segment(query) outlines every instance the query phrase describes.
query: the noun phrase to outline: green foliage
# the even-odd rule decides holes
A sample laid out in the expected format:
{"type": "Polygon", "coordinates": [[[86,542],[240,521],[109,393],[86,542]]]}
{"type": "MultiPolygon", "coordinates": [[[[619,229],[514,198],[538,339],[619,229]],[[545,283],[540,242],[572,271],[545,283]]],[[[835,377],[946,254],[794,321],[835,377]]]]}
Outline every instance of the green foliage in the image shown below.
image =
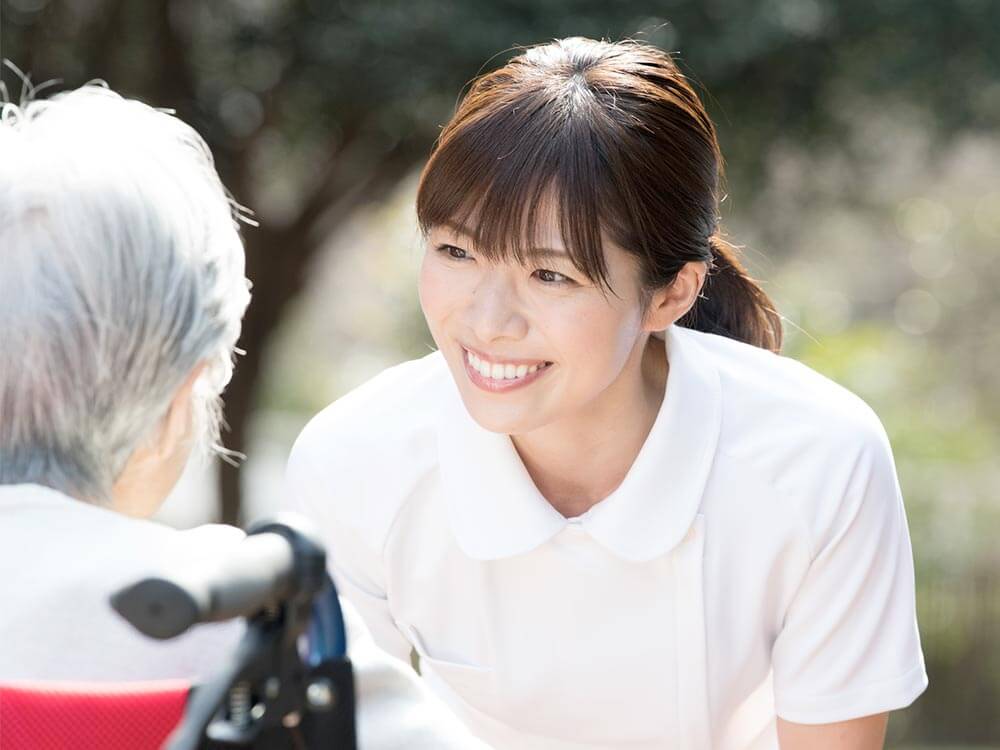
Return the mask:
{"type": "Polygon", "coordinates": [[[776,139],[833,138],[852,115],[852,97],[920,101],[933,110],[941,132],[994,126],[1000,119],[1000,62],[992,52],[1000,47],[1000,5],[989,0],[886,0],[877,4],[860,0],[728,0],[652,2],[579,0],[380,0],[301,0],[131,3],[102,0],[86,3],[52,1],[11,4],[7,10],[6,55],[29,65],[37,78],[60,77],[73,86],[100,73],[117,88],[151,94],[178,89],[183,78],[193,78],[194,101],[171,102],[196,118],[213,143],[234,146],[264,129],[296,148],[324,150],[364,129],[373,152],[414,135],[425,147],[448,114],[461,87],[482,68],[503,63],[512,48],[570,35],[645,39],[678,53],[685,68],[705,85],[736,171],[753,175],[761,152],[776,139]],[[162,52],[165,23],[184,47],[179,69],[162,72],[157,54],[162,52]]]}
{"type": "Polygon", "coordinates": [[[883,420],[899,460],[952,465],[956,468],[991,461],[1000,453],[1000,446],[996,426],[984,418],[979,410],[964,410],[961,414],[950,400],[949,383],[958,378],[957,363],[929,346],[926,340],[908,335],[888,326],[867,323],[834,335],[811,341],[800,339],[789,353],[866,399],[883,420]]]}

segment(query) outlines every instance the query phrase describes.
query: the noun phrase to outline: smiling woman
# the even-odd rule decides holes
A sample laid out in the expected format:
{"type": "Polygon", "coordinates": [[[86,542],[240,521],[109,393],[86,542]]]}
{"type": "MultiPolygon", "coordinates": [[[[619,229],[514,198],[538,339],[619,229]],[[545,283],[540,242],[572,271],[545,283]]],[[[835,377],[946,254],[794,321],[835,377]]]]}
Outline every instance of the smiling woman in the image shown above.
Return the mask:
{"type": "MultiPolygon", "coordinates": [[[[655,311],[646,311],[641,301],[640,269],[634,258],[613,243],[605,243],[603,281],[594,281],[576,267],[563,244],[555,210],[551,208],[539,213],[534,229],[545,249],[526,248],[522,260],[504,259],[483,251],[470,233],[445,226],[433,226],[428,233],[428,249],[421,270],[419,286],[422,307],[435,340],[450,368],[467,407],[479,423],[491,431],[523,436],[537,429],[571,420],[582,404],[619,406],[620,395],[636,395],[633,382],[616,382],[624,376],[629,381],[640,371],[627,365],[643,358],[643,323],[659,323],[655,311]],[[536,368],[531,376],[518,377],[518,367],[536,368]]],[[[648,366],[654,371],[663,371],[664,357],[651,349],[648,366]]],[[[658,401],[664,383],[653,382],[649,401],[658,401]]],[[[657,409],[646,409],[646,432],[657,409]]]]}
{"type": "Polygon", "coordinates": [[[881,747],[887,712],[911,703],[927,685],[915,617],[912,554],[891,452],[881,423],[860,399],[798,363],[780,356],[781,319],[719,232],[721,157],[714,129],[697,96],[669,56],[647,45],[568,39],[529,49],[474,83],[441,135],[421,178],[416,211],[428,243],[419,278],[420,301],[438,352],[386,371],[317,415],[297,441],[288,465],[294,506],[318,518],[333,551],[333,574],[364,614],[381,646],[404,659],[415,649],[424,678],[477,734],[498,748],[554,750],[621,748],[823,749],[881,747]]]}

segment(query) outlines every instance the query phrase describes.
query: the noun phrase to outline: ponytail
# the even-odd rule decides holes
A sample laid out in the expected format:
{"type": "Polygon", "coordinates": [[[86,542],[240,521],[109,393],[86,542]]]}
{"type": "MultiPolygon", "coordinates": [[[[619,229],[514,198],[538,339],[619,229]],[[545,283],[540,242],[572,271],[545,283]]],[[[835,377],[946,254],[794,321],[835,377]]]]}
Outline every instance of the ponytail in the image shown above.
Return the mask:
{"type": "Polygon", "coordinates": [[[708,239],[713,259],[701,294],[690,311],[678,321],[679,325],[696,330],[726,336],[776,353],[780,351],[782,342],[782,323],[774,305],[758,283],[749,276],[738,259],[738,250],[716,233],[708,239]]]}

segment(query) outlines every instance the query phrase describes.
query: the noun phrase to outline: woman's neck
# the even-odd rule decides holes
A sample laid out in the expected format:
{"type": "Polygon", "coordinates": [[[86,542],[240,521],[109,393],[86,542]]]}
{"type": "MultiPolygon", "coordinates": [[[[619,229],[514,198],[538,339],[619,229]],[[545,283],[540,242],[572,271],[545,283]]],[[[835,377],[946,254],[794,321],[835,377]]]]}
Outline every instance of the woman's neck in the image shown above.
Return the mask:
{"type": "Polygon", "coordinates": [[[541,493],[555,509],[567,518],[581,515],[610,494],[621,484],[636,458],[654,423],[662,402],[668,371],[663,342],[657,338],[648,337],[637,345],[617,380],[577,414],[526,434],[512,436],[512,440],[529,474],[541,493]]]}

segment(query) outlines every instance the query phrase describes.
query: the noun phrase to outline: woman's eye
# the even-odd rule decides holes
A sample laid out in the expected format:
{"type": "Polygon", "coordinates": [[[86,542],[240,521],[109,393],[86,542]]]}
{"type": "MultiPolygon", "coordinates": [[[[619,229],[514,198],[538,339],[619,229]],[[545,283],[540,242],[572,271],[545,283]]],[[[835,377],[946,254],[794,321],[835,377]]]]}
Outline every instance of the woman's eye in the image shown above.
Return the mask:
{"type": "Polygon", "coordinates": [[[466,251],[458,247],[450,245],[440,245],[438,251],[446,255],[450,258],[456,260],[463,260],[471,258],[466,251]]]}
{"type": "Polygon", "coordinates": [[[554,271],[543,269],[538,269],[532,274],[541,281],[548,284],[556,284],[567,283],[572,281],[569,277],[554,271]]]}

